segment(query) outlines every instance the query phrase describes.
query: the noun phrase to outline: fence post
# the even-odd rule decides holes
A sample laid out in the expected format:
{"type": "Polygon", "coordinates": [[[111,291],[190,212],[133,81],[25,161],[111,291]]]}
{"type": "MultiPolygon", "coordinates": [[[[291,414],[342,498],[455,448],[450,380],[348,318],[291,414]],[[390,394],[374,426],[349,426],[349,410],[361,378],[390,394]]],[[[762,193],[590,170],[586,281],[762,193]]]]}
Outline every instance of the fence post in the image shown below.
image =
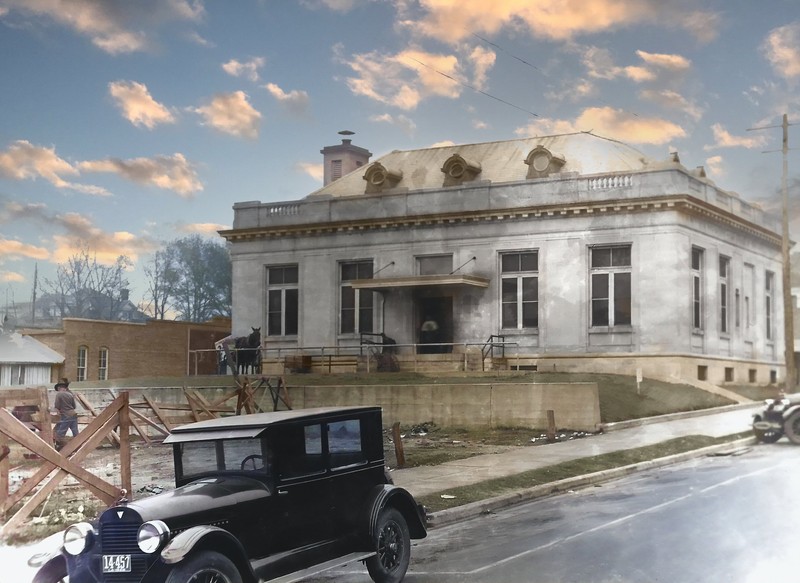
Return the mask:
{"type": "Polygon", "coordinates": [[[547,410],[547,441],[551,443],[555,441],[556,428],[555,421],[554,410],[547,410]]]}
{"type": "Polygon", "coordinates": [[[400,422],[395,422],[392,427],[392,434],[394,443],[397,465],[398,468],[402,468],[405,466],[404,447],[403,449],[402,438],[400,432],[400,422]]]}

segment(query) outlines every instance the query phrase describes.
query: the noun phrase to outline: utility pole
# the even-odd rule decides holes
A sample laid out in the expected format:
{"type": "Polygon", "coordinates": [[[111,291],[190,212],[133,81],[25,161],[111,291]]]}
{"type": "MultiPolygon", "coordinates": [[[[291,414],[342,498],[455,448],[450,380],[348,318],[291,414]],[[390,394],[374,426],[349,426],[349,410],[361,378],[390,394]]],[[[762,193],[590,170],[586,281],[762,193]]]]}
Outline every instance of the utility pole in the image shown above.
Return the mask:
{"type": "Polygon", "coordinates": [[[785,389],[787,393],[793,392],[797,382],[797,378],[794,354],[794,333],[793,316],[794,312],[792,303],[789,222],[788,185],[787,179],[788,167],[787,157],[788,149],[788,129],[789,125],[787,114],[783,114],[781,126],[766,126],[755,128],[749,128],[748,131],[780,127],[783,133],[782,148],[782,247],[783,279],[782,277],[785,348],[785,358],[786,374],[785,389]]]}

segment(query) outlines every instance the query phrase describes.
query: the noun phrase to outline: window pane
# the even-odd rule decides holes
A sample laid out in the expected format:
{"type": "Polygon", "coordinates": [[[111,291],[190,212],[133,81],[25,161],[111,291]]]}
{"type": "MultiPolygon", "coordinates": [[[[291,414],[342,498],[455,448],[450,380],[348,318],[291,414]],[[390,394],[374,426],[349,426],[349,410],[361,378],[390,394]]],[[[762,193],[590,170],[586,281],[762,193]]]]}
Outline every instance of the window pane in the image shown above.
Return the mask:
{"type": "Polygon", "coordinates": [[[616,247],[612,248],[612,266],[617,267],[623,267],[631,265],[631,248],[627,246],[623,247],[616,247]]]}
{"type": "Polygon", "coordinates": [[[373,332],[373,313],[371,308],[363,308],[363,307],[359,309],[359,332],[373,332]]]}
{"type": "Polygon", "coordinates": [[[296,264],[292,266],[288,266],[284,268],[284,283],[288,284],[291,283],[298,283],[298,268],[296,264]]]}
{"type": "Polygon", "coordinates": [[[444,256],[418,257],[417,260],[419,275],[426,275],[449,274],[452,270],[452,255],[446,255],[444,256]]]}
{"type": "Polygon", "coordinates": [[[370,260],[369,262],[362,262],[357,264],[357,271],[358,279],[371,279],[373,274],[373,264],[370,260]]]}
{"type": "Polygon", "coordinates": [[[361,453],[361,439],[360,422],[357,418],[349,420],[330,423],[328,427],[328,449],[331,454],[344,453],[361,453]]]}
{"type": "Polygon", "coordinates": [[[522,306],[522,324],[524,328],[533,328],[538,327],[538,302],[525,302],[522,306]]]}
{"type": "Polygon", "coordinates": [[[502,272],[506,273],[515,272],[519,271],[519,267],[520,263],[519,259],[519,255],[514,253],[509,253],[501,255],[501,268],[502,272]]]}
{"type": "Polygon", "coordinates": [[[593,248],[591,255],[592,256],[591,263],[591,267],[609,267],[611,264],[611,252],[610,248],[593,248]]]}
{"type": "Polygon", "coordinates": [[[357,264],[353,263],[343,263],[341,266],[341,281],[350,281],[358,278],[357,264]]]}
{"type": "Polygon", "coordinates": [[[696,248],[692,248],[692,270],[700,270],[702,261],[702,250],[696,248]]]}
{"type": "Polygon", "coordinates": [[[527,277],[522,279],[522,300],[525,302],[536,301],[538,298],[538,278],[534,277],[527,277]]]}
{"type": "Polygon", "coordinates": [[[355,309],[343,309],[341,312],[341,333],[351,333],[355,332],[355,309]]]}
{"type": "Polygon", "coordinates": [[[614,279],[614,325],[631,325],[631,273],[616,273],[614,279]]]}
{"type": "Polygon", "coordinates": [[[283,284],[283,269],[275,267],[276,268],[268,268],[268,284],[270,285],[283,284]]]}
{"type": "Polygon", "coordinates": [[[355,306],[355,290],[350,287],[341,287],[341,308],[344,310],[353,309],[355,306]]]}
{"type": "Polygon", "coordinates": [[[517,307],[516,303],[502,303],[502,328],[517,328],[517,307]]]}
{"type": "Polygon", "coordinates": [[[534,252],[528,252],[526,253],[522,253],[520,261],[521,263],[520,267],[522,271],[538,271],[538,253],[534,252]]]}
{"type": "Polygon", "coordinates": [[[609,285],[608,274],[604,273],[592,275],[592,299],[607,299],[609,296],[609,285]]]}
{"type": "Polygon", "coordinates": [[[592,326],[609,326],[608,309],[608,300],[603,299],[601,300],[592,300],[592,326]]]}
{"type": "Polygon", "coordinates": [[[285,292],[285,299],[286,303],[285,312],[285,335],[296,335],[298,331],[298,289],[287,289],[285,292]]]}
{"type": "Polygon", "coordinates": [[[502,302],[506,303],[509,302],[517,302],[517,278],[506,278],[502,280],[502,290],[501,294],[502,298],[502,302]]]}

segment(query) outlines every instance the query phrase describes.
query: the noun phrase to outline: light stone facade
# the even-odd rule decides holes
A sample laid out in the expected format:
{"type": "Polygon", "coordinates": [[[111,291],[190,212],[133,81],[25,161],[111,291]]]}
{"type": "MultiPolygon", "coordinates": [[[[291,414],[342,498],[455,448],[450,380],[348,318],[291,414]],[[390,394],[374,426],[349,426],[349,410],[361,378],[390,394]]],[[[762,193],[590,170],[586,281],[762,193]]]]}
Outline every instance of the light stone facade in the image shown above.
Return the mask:
{"type": "Polygon", "coordinates": [[[221,233],[231,244],[233,272],[233,331],[239,336],[260,325],[266,350],[354,346],[360,344],[359,330],[390,335],[404,351],[420,350],[422,322],[432,315],[440,325],[436,341],[448,345],[441,351],[472,352],[495,334],[506,342],[505,354],[520,366],[536,366],[541,370],[599,370],[664,378],[764,384],[781,380],[784,374],[780,220],[713,183],[700,168],[688,171],[674,153],[667,161],[652,161],[630,146],[585,132],[555,136],[392,152],[328,184],[303,199],[279,203],[242,202],[235,204],[233,229],[221,233]]]}

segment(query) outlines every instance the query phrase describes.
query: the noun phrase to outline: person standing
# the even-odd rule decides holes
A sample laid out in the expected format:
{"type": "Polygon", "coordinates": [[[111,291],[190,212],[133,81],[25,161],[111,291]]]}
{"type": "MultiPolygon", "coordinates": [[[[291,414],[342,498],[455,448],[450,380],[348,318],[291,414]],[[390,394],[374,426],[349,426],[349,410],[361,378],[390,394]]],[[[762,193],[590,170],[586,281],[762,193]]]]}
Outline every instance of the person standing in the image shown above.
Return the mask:
{"type": "Polygon", "coordinates": [[[66,378],[61,378],[55,385],[56,394],[54,407],[58,411],[60,418],[55,428],[55,433],[57,448],[58,450],[66,435],[67,429],[71,431],[73,437],[78,434],[78,421],[74,394],[69,389],[69,380],[66,378]]]}

